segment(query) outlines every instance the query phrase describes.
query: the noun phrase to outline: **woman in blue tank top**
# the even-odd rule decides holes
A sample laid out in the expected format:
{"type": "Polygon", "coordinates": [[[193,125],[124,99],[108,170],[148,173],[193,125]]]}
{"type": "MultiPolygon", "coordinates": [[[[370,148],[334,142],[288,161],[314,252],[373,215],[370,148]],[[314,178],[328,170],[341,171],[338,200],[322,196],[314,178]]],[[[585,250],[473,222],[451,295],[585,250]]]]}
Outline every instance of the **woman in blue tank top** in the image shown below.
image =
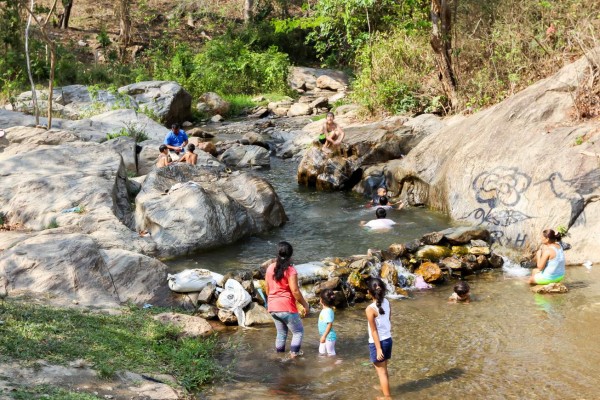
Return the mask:
{"type": "Polygon", "coordinates": [[[533,285],[544,285],[559,282],[564,279],[565,271],[565,260],[563,248],[560,244],[561,235],[551,229],[547,229],[542,232],[542,246],[536,254],[536,261],[537,267],[532,271],[532,275],[528,282],[533,285]]]}

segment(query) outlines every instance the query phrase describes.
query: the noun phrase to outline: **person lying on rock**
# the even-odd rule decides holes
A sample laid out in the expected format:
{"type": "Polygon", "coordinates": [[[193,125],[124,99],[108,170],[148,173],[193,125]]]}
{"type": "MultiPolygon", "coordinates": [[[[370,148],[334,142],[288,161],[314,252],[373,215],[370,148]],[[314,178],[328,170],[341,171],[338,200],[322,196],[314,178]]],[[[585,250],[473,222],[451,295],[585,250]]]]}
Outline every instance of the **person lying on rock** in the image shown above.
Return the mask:
{"type": "Polygon", "coordinates": [[[560,243],[562,235],[551,229],[547,229],[542,232],[542,245],[535,256],[537,268],[533,269],[529,282],[532,285],[545,285],[562,281],[565,274],[565,258],[563,249],[560,243]]]}
{"type": "Polygon", "coordinates": [[[345,136],[344,132],[334,120],[334,113],[329,112],[323,125],[322,132],[319,137],[319,141],[322,145],[322,151],[328,153],[332,153],[337,150],[338,150],[345,136]]]}
{"type": "Polygon", "coordinates": [[[171,130],[166,136],[164,140],[164,145],[166,145],[170,152],[175,153],[172,156],[173,159],[177,160],[180,153],[185,153],[185,147],[188,143],[188,137],[185,131],[181,129],[177,123],[172,125],[171,130]]]}
{"type": "Polygon", "coordinates": [[[379,206],[376,211],[376,215],[377,219],[367,222],[361,221],[361,225],[369,228],[372,230],[384,230],[391,229],[396,223],[392,220],[386,218],[387,214],[385,209],[379,206]]]}
{"type": "Polygon", "coordinates": [[[166,145],[163,144],[159,146],[159,150],[160,154],[157,160],[156,166],[157,168],[161,168],[167,166],[171,163],[169,157],[169,151],[166,145]]]}
{"type": "Polygon", "coordinates": [[[178,162],[182,162],[194,165],[196,165],[198,157],[198,155],[194,153],[196,147],[193,143],[189,143],[187,147],[188,151],[178,160],[178,162]]]}
{"type": "Polygon", "coordinates": [[[454,303],[469,303],[471,299],[470,296],[470,287],[466,281],[459,281],[454,287],[454,293],[449,297],[448,301],[454,303]]]}

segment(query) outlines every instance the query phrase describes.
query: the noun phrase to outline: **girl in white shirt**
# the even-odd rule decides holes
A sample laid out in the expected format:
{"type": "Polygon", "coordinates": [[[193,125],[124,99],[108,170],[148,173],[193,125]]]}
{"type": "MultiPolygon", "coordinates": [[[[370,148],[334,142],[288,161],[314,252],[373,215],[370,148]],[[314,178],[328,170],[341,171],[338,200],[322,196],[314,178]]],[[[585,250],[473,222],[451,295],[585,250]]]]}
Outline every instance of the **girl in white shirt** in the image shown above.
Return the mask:
{"type": "Polygon", "coordinates": [[[383,394],[383,399],[391,399],[387,366],[388,361],[391,357],[392,347],[391,324],[391,310],[389,301],[385,298],[386,290],[385,283],[379,278],[371,278],[367,284],[369,294],[373,297],[373,302],[366,309],[366,313],[368,324],[370,359],[374,366],[378,375],[383,394]]]}

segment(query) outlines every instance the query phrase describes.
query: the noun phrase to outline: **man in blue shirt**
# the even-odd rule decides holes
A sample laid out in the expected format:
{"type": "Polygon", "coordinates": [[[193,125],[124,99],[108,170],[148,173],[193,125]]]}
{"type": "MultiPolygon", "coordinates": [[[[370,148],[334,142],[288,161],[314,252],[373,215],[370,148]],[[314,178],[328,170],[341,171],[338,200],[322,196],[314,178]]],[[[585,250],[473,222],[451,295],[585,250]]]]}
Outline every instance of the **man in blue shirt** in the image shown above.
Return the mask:
{"type": "Polygon", "coordinates": [[[181,130],[178,124],[173,124],[171,130],[165,138],[164,143],[170,151],[172,151],[178,154],[185,152],[185,147],[188,143],[188,137],[185,131],[181,130]]]}

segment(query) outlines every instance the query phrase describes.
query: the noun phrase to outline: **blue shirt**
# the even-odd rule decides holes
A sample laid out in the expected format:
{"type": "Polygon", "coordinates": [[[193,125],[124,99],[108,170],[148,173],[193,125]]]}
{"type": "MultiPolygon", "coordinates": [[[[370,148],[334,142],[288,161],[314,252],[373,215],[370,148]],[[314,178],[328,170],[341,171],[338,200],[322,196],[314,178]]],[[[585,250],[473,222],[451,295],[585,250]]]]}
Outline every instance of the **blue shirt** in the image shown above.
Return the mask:
{"type": "MultiPolygon", "coordinates": [[[[323,308],[320,313],[318,323],[318,328],[320,335],[323,335],[329,323],[333,323],[334,319],[334,312],[332,308],[323,308]]],[[[330,331],[326,338],[326,341],[336,341],[336,334],[332,326],[330,331]]]]}
{"type": "Polygon", "coordinates": [[[181,147],[187,140],[188,142],[188,137],[186,133],[182,130],[180,129],[178,134],[176,135],[172,130],[167,134],[165,138],[164,143],[166,145],[177,147],[181,147]]]}

